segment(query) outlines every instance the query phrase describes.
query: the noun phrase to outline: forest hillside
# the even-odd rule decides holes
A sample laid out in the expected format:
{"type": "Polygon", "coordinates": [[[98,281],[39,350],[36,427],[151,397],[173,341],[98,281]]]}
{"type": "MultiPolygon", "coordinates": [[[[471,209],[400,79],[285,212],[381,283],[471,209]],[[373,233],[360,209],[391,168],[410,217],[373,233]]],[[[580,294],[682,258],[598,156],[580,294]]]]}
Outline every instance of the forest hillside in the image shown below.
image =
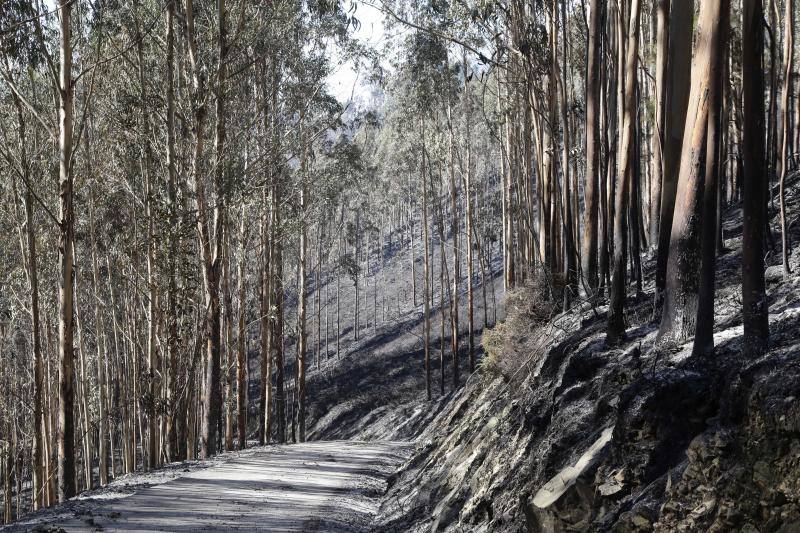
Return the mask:
{"type": "MultiPolygon", "coordinates": [[[[435,419],[418,435],[416,452],[391,480],[374,526],[376,531],[788,531],[800,528],[800,490],[798,441],[800,357],[800,282],[782,278],[780,257],[774,255],[767,268],[767,293],[770,303],[771,351],[757,359],[742,357],[742,317],[739,308],[739,262],[741,258],[741,209],[733,205],[723,216],[726,251],[719,261],[714,356],[703,361],[692,357],[692,342],[660,346],[652,319],[652,261],[645,264],[645,292],[632,303],[627,341],[609,350],[604,341],[605,306],[586,305],[558,313],[536,284],[520,288],[508,295],[509,318],[483,338],[488,354],[477,374],[437,412],[435,419]]],[[[800,215],[800,176],[795,176],[787,187],[787,210],[793,218],[800,215]]],[[[800,266],[800,254],[795,252],[788,258],[793,268],[800,266]]],[[[773,224],[780,214],[772,211],[773,224]]]]}

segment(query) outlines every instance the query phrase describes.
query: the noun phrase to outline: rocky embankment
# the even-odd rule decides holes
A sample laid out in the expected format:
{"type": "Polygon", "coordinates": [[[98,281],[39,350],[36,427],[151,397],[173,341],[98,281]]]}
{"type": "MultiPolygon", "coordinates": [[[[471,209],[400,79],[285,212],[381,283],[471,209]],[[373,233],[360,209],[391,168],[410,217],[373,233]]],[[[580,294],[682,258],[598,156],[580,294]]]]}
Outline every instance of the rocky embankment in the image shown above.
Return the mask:
{"type": "MultiPolygon", "coordinates": [[[[691,343],[669,347],[657,343],[657,325],[652,322],[652,287],[629,304],[627,341],[613,350],[605,346],[605,308],[587,306],[553,317],[542,290],[528,286],[507,299],[508,320],[483,339],[488,353],[479,372],[470,377],[464,389],[447,400],[417,439],[417,453],[391,481],[374,529],[381,531],[713,531],[800,532],[800,336],[800,278],[784,279],[774,256],[767,274],[772,347],[760,360],[742,357],[739,272],[740,212],[727,213],[725,229],[729,251],[719,259],[714,356],[699,359],[691,356],[691,343]]],[[[791,261],[796,272],[800,264],[797,247],[791,261]]],[[[790,196],[790,206],[797,211],[796,188],[790,196]]]]}

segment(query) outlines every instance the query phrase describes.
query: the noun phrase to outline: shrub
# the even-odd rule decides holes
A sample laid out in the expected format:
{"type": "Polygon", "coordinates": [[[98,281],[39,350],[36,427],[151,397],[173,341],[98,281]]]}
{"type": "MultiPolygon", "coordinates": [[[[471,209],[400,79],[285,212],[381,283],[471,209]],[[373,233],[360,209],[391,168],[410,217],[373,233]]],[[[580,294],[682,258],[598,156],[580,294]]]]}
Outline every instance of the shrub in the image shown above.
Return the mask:
{"type": "Polygon", "coordinates": [[[560,309],[557,296],[558,292],[544,275],[528,276],[526,284],[509,292],[505,298],[507,316],[505,321],[484,332],[482,339],[482,345],[486,353],[482,364],[486,371],[503,377],[507,382],[528,374],[523,367],[530,365],[539,353],[543,353],[546,348],[548,337],[545,327],[560,309]]]}

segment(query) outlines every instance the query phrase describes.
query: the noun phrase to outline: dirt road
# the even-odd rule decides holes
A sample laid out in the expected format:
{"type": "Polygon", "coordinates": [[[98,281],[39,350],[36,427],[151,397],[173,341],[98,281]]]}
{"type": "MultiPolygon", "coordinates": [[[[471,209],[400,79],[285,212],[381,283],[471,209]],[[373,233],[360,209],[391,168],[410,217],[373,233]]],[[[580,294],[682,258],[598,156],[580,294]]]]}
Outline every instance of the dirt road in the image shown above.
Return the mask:
{"type": "Polygon", "coordinates": [[[157,484],[146,481],[126,495],[125,488],[135,486],[136,481],[115,487],[121,480],[87,497],[32,517],[2,531],[118,531],[133,532],[156,531],[255,531],[278,532],[315,531],[367,531],[385,488],[386,479],[409,455],[412,447],[405,443],[329,441],[257,448],[230,455],[228,460],[205,468],[183,469],[179,477],[157,484]]]}

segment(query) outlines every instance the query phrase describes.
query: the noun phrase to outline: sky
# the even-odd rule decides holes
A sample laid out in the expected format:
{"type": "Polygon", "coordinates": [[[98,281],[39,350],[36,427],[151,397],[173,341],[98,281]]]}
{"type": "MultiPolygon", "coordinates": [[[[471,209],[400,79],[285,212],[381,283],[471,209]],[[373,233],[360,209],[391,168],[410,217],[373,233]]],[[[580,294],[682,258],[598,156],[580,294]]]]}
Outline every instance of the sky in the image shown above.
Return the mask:
{"type": "MultiPolygon", "coordinates": [[[[333,62],[336,66],[327,81],[331,93],[342,103],[348,103],[351,98],[356,101],[369,92],[369,86],[364,81],[366,76],[366,72],[358,72],[353,61],[342,61],[337,50],[334,54],[333,62]]],[[[361,2],[357,2],[357,9],[352,14],[360,23],[360,27],[351,34],[363,44],[376,48],[380,47],[388,37],[383,23],[384,15],[376,8],[361,2]]],[[[351,6],[354,2],[350,0],[347,4],[351,6]]]]}
{"type": "MultiPolygon", "coordinates": [[[[333,53],[333,64],[337,65],[327,81],[330,91],[341,103],[346,104],[352,99],[356,101],[369,93],[369,85],[364,83],[365,75],[364,71],[359,74],[353,61],[342,62],[337,49],[333,53]]],[[[345,0],[345,8],[350,9],[355,3],[356,9],[352,14],[360,23],[360,28],[351,34],[362,43],[375,48],[380,47],[386,39],[391,37],[386,33],[383,22],[384,16],[378,9],[361,1],[353,0],[345,0]]],[[[44,6],[48,11],[55,9],[56,0],[44,0],[44,6]]]]}

